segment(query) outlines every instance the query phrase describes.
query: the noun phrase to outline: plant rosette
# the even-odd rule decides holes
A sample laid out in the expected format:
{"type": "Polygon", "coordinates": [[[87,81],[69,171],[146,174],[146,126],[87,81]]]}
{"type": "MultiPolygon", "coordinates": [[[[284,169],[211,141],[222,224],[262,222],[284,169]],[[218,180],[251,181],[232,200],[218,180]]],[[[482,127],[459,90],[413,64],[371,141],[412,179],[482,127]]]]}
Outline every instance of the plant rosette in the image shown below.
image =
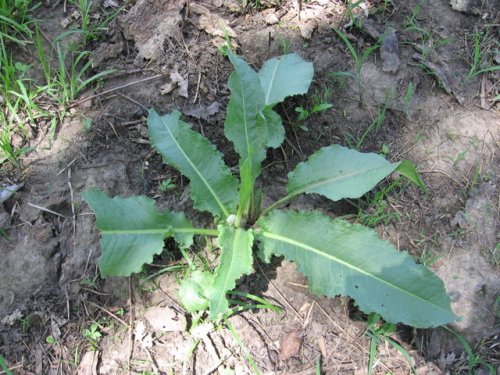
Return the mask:
{"type": "Polygon", "coordinates": [[[231,94],[224,126],[225,134],[239,155],[239,178],[233,175],[214,145],[182,120],[178,111],[161,116],[153,109],[149,110],[148,125],[151,143],[162,156],[165,163],[178,169],[190,182],[190,195],[195,209],[211,213],[214,219],[213,228],[195,228],[183,213],[156,210],[153,199],[142,196],[111,198],[99,190],[90,190],[83,193],[83,197],[96,214],[96,225],[101,233],[102,254],[99,260],[101,276],[127,276],[141,271],[142,267],[163,251],[165,239],[172,236],[182,250],[192,247],[194,235],[216,236],[220,254],[216,269],[195,269],[180,283],[179,298],[189,312],[209,309],[209,319],[218,320],[230,309],[227,293],[235,288],[238,278],[253,273],[254,247],[261,259],[269,263],[272,256],[281,256],[297,264],[297,269],[308,278],[310,290],[314,293],[331,297],[340,295],[352,297],[363,312],[380,314],[387,322],[405,324],[421,328],[443,325],[457,319],[450,308],[450,300],[440,279],[424,265],[417,264],[409,254],[396,250],[390,242],[380,239],[372,229],[340,219],[333,219],[320,212],[283,210],[277,208],[302,194],[319,194],[333,201],[361,197],[394,171],[424,188],[423,184],[411,163],[407,161],[392,163],[380,155],[360,152],[337,145],[321,148],[289,173],[286,188],[287,195],[270,206],[262,208],[260,202],[261,191],[254,187],[268,148],[278,148],[284,140],[285,132],[281,118],[273,108],[287,97],[307,93],[313,77],[313,65],[294,53],[267,60],[257,73],[239,56],[225,48],[226,54],[234,67],[228,82],[231,94]]]}

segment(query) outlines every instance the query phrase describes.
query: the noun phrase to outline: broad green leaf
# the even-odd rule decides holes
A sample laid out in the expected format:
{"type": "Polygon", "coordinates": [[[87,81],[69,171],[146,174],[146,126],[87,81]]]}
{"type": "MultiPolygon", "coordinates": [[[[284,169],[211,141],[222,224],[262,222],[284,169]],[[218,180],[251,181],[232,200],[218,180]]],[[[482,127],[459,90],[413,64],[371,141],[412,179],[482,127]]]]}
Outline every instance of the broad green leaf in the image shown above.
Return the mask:
{"type": "Polygon", "coordinates": [[[358,198],[370,190],[384,178],[394,171],[400,163],[391,163],[381,156],[373,153],[363,153],[337,145],[321,148],[306,161],[298,164],[294,170],[288,174],[287,192],[292,196],[302,193],[315,193],[323,195],[334,201],[346,198],[358,198]]]}
{"type": "Polygon", "coordinates": [[[249,160],[253,176],[256,178],[260,172],[260,163],[265,159],[266,153],[265,145],[267,141],[268,132],[264,121],[258,121],[264,108],[264,94],[257,73],[242,59],[229,51],[228,55],[235,69],[229,77],[228,86],[231,91],[231,97],[227,109],[227,114],[225,122],[225,135],[233,144],[241,158],[240,168],[243,161],[249,160]]]}
{"type": "Polygon", "coordinates": [[[195,208],[209,212],[216,216],[227,218],[236,208],[238,201],[238,181],[231,173],[230,169],[223,162],[221,153],[202,135],[190,129],[187,124],[180,120],[180,112],[174,111],[167,115],[159,116],[155,109],[150,109],[148,119],[148,124],[151,141],[166,163],[174,166],[184,175],[190,179],[191,193],[195,208]]]}
{"type": "Polygon", "coordinates": [[[193,312],[207,309],[209,305],[209,301],[208,299],[210,291],[207,286],[212,284],[214,275],[207,271],[195,270],[190,276],[183,279],[180,284],[179,291],[179,296],[182,304],[189,312],[193,312]]]}
{"type": "Polygon", "coordinates": [[[289,96],[303,94],[307,92],[312,81],[314,71],[312,63],[303,60],[299,55],[292,53],[277,58],[273,58],[265,62],[258,74],[265,96],[264,100],[266,105],[274,105],[282,101],[289,96]]]}
{"type": "Polygon", "coordinates": [[[253,271],[253,258],[252,254],[253,238],[253,232],[239,228],[227,227],[219,226],[219,236],[218,240],[221,251],[220,263],[216,269],[214,282],[211,287],[210,300],[210,319],[216,319],[222,314],[228,310],[228,301],[226,297],[227,292],[235,288],[236,282],[242,275],[249,274],[253,271]]]}
{"type": "Polygon", "coordinates": [[[419,187],[425,192],[427,191],[427,190],[416,169],[414,165],[411,161],[407,160],[403,160],[395,170],[397,172],[404,176],[419,187]]]}
{"type": "Polygon", "coordinates": [[[355,299],[360,309],[368,314],[374,312],[381,314],[387,322],[396,323],[400,322],[419,328],[443,325],[457,319],[450,308],[450,300],[440,279],[423,265],[416,264],[407,253],[397,251],[389,242],[379,239],[375,231],[357,224],[351,224],[342,220],[333,220],[318,212],[292,212],[274,211],[270,215],[259,220],[258,225],[263,229],[255,232],[264,258],[268,259],[272,254],[283,255],[288,260],[297,262],[299,271],[308,277],[310,290],[314,293],[334,297],[338,295],[349,296],[355,299]]]}
{"type": "Polygon", "coordinates": [[[124,198],[117,197],[109,198],[104,192],[97,190],[90,190],[82,193],[84,199],[95,213],[96,217],[96,227],[101,231],[101,242],[102,254],[98,261],[102,277],[113,276],[128,276],[133,273],[140,272],[144,264],[152,262],[154,255],[162,252],[164,245],[164,238],[172,236],[183,248],[192,245],[192,226],[182,213],[166,212],[158,212],[154,206],[154,200],[143,196],[124,198]]]}
{"type": "Polygon", "coordinates": [[[283,142],[285,137],[285,130],[282,124],[282,120],[280,115],[273,110],[270,106],[266,106],[258,119],[258,123],[266,127],[267,133],[267,140],[266,147],[276,148],[280,146],[283,142]]]}

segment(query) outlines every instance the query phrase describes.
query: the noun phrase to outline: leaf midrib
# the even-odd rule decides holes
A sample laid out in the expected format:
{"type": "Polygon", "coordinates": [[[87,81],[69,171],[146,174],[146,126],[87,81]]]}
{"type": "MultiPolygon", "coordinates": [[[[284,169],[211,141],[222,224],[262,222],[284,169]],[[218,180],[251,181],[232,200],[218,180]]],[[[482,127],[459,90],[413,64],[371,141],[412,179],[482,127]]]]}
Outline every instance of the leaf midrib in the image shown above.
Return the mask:
{"type": "Polygon", "coordinates": [[[218,288],[219,292],[218,291],[219,297],[216,304],[217,306],[215,311],[219,311],[221,304],[223,305],[226,294],[229,289],[227,285],[229,284],[231,279],[230,275],[233,272],[230,272],[233,268],[236,259],[236,255],[235,246],[237,244],[240,237],[241,230],[235,230],[232,243],[230,249],[226,249],[223,251],[229,251],[231,256],[231,263],[223,283],[223,288],[218,288]]]}
{"type": "Polygon", "coordinates": [[[312,252],[319,256],[322,256],[326,258],[330,258],[331,260],[360,273],[381,283],[387,285],[396,290],[413,297],[424,302],[424,303],[439,309],[449,315],[450,312],[438,305],[434,304],[427,300],[417,295],[412,294],[405,290],[398,287],[398,286],[365,271],[351,264],[321,250],[306,244],[284,236],[270,232],[264,231],[261,234],[265,237],[276,240],[284,242],[294,246],[300,247],[304,249],[312,252]]]}
{"type": "Polygon", "coordinates": [[[253,170],[253,165],[252,160],[251,149],[250,145],[248,129],[247,112],[246,107],[245,92],[243,88],[242,80],[238,72],[237,71],[241,96],[242,100],[243,118],[245,133],[245,139],[247,147],[247,158],[251,160],[249,160],[251,170],[253,170]]]}
{"type": "Polygon", "coordinates": [[[267,105],[271,104],[269,101],[270,94],[272,90],[276,76],[276,73],[278,69],[278,67],[282,61],[282,59],[278,59],[277,63],[275,65],[268,88],[268,90],[265,96],[265,104],[267,105]]]}
{"type": "MultiPolygon", "coordinates": [[[[214,198],[221,209],[226,218],[229,214],[225,207],[208,182],[201,173],[198,169],[192,162],[181,146],[177,141],[173,134],[161,116],[158,115],[162,124],[169,133],[171,138],[179,150],[191,166],[195,172],[205,185],[211,194],[214,198]]],[[[179,119],[177,118],[174,120],[179,121],[179,119]]]]}

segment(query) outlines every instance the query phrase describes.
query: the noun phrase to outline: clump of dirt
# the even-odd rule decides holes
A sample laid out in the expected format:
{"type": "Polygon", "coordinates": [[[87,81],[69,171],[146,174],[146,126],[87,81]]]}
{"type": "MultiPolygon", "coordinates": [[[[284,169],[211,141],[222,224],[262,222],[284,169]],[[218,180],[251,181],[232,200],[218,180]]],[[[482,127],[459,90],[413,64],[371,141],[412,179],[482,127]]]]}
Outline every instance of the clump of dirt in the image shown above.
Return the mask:
{"type": "MultiPolygon", "coordinates": [[[[365,374],[370,354],[365,319],[347,299],[324,299],[307,292],[307,282],[290,263],[278,261],[269,266],[256,264],[256,274],[240,281],[239,290],[259,295],[282,308],[282,312],[250,310],[229,318],[227,330],[207,322],[188,332],[193,321],[178,302],[176,274],[165,274],[144,280],[161,266],[180,262],[174,250],[165,253],[143,274],[127,279],[99,279],[96,265],[100,250],[93,216],[81,197],[81,192],[96,186],[112,195],[142,194],[157,198],[158,206],[184,210],[194,222],[207,223],[207,217],[191,210],[184,179],[174,170],[164,165],[149,145],[144,109],[152,107],[163,113],[179,108],[195,128],[214,142],[230,166],[237,165],[237,155],[223,135],[224,114],[229,95],[226,83],[232,67],[217,49],[230,28],[232,42],[247,61],[259,68],[267,58],[294,51],[315,64],[315,81],[309,98],[293,98],[278,109],[288,129],[285,146],[268,154],[261,182],[273,199],[283,190],[287,172],[318,148],[334,143],[359,146],[362,150],[380,152],[385,145],[389,160],[411,159],[418,167],[429,192],[406,186],[384,197],[385,207],[397,220],[378,222],[377,231],[401,248],[408,250],[442,277],[453,301],[453,310],[464,319],[451,326],[474,344],[474,349],[495,367],[500,361],[493,347],[498,323],[498,198],[499,194],[498,147],[499,131],[497,88],[498,73],[481,74],[466,80],[470,68],[462,38],[494,21],[492,10],[480,9],[480,15],[455,12],[446,2],[367,2],[351,14],[343,4],[330,1],[296,2],[289,0],[265,9],[248,7],[242,11],[240,3],[214,0],[203,2],[139,0],[109,29],[108,39],[95,46],[93,59],[96,69],[116,68],[120,71],[94,92],[60,128],[55,142],[25,157],[24,188],[3,204],[2,225],[7,237],[0,237],[0,245],[4,261],[0,265],[0,353],[17,373],[79,373],[122,374],[128,372],[240,373],[313,373],[319,357],[323,373],[365,374]],[[375,36],[388,32],[393,43],[369,55],[356,70],[349,51],[332,27],[342,29],[355,48],[363,51],[377,44],[375,36]],[[306,124],[297,123],[295,107],[316,105],[318,100],[334,103],[333,109],[311,117],[306,124]],[[166,192],[159,191],[160,182],[169,179],[176,186],[166,192]],[[92,118],[92,129],[83,126],[84,118],[92,118]],[[396,56],[400,64],[386,62],[396,56]]],[[[392,345],[378,344],[374,373],[408,374],[412,366],[419,373],[440,374],[447,371],[464,372],[464,348],[442,329],[416,333],[402,328],[393,337],[410,354],[411,364],[392,345]]],[[[357,214],[360,203],[348,201],[336,205],[318,197],[306,197],[290,206],[322,210],[334,215],[357,214]]],[[[40,24],[47,35],[57,35],[57,22],[40,24]]],[[[62,4],[56,8],[58,17],[63,17],[62,4]]],[[[106,1],[93,4],[98,12],[106,1]]]]}

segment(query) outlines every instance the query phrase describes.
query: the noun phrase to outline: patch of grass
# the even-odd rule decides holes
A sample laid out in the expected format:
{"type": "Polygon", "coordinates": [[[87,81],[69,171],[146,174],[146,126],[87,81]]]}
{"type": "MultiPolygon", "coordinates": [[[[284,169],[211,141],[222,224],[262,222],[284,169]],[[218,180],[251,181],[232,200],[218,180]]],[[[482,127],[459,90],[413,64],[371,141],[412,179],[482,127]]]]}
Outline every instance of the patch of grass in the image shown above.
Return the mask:
{"type": "Polygon", "coordinates": [[[500,46],[500,42],[496,39],[494,35],[491,35],[489,29],[483,32],[481,32],[476,29],[470,36],[466,36],[466,45],[472,43],[472,50],[468,49],[467,54],[470,61],[470,68],[464,82],[466,82],[480,74],[496,71],[500,70],[500,65],[495,65],[492,61],[493,55],[498,52],[500,46]]]}
{"type": "Polygon", "coordinates": [[[377,107],[377,111],[372,122],[368,126],[363,132],[360,136],[348,132],[344,132],[345,140],[349,147],[353,148],[357,150],[361,150],[368,136],[372,133],[377,133],[385,121],[387,109],[389,101],[387,99],[385,104],[377,107]]]}
{"type": "Polygon", "coordinates": [[[114,70],[109,70],[103,71],[86,78],[91,69],[91,61],[87,58],[92,54],[88,51],[75,52],[69,51],[64,51],[58,43],[57,45],[57,54],[58,68],[55,74],[55,78],[54,82],[57,88],[57,95],[54,99],[59,100],[60,104],[64,107],[68,105],[73,100],[86,88],[93,83],[115,72],[114,70]],[[66,66],[66,62],[69,56],[69,67],[66,66]]]}
{"type": "Polygon", "coordinates": [[[470,375],[474,374],[474,370],[481,366],[485,367],[490,375],[494,375],[497,373],[495,367],[483,360],[480,355],[476,354],[465,338],[460,334],[452,329],[447,327],[448,326],[443,326],[443,328],[457,338],[460,343],[463,347],[465,352],[467,355],[467,360],[468,372],[470,375]]]}
{"type": "Polygon", "coordinates": [[[438,243],[437,234],[430,236],[426,236],[420,233],[420,238],[412,242],[416,249],[417,254],[416,258],[418,262],[428,267],[434,264],[444,256],[439,251],[438,243]]]}
{"type": "Polygon", "coordinates": [[[349,40],[347,36],[341,31],[335,28],[334,30],[346,46],[349,53],[354,63],[354,74],[348,71],[339,71],[331,73],[330,77],[337,80],[343,78],[350,78],[354,79],[358,86],[358,90],[360,98],[360,102],[362,102],[362,93],[363,89],[362,85],[361,72],[363,65],[374,52],[379,48],[381,44],[381,40],[377,41],[377,43],[361,52],[356,49],[349,40]]]}
{"type": "Polygon", "coordinates": [[[396,341],[390,337],[390,336],[396,332],[396,325],[391,323],[383,322],[379,314],[372,313],[368,316],[367,327],[364,334],[370,338],[369,358],[368,365],[368,375],[372,375],[377,353],[377,347],[379,342],[385,341],[396,349],[406,360],[410,368],[410,372],[413,373],[414,369],[414,362],[407,350],[396,341]]]}
{"type": "Polygon", "coordinates": [[[0,357],[0,367],[5,374],[8,375],[13,375],[13,373],[8,366],[3,356],[1,354],[0,357]]]}
{"type": "Polygon", "coordinates": [[[422,16],[421,14],[423,6],[427,3],[427,0],[424,0],[415,5],[410,14],[406,16],[404,21],[403,26],[406,31],[410,31],[418,34],[424,42],[432,38],[432,33],[421,25],[421,20],[422,16]]]}
{"type": "Polygon", "coordinates": [[[26,38],[30,38],[32,36],[32,32],[30,28],[31,20],[28,14],[30,10],[30,0],[0,0],[0,39],[9,41],[21,45],[25,45],[27,42],[26,38]]]}
{"type": "MultiPolygon", "coordinates": [[[[65,117],[68,104],[77,98],[80,93],[91,85],[99,82],[114,71],[108,70],[95,74],[91,72],[90,52],[85,50],[85,45],[79,46],[78,51],[71,51],[63,48],[57,41],[51,51],[44,46],[42,34],[35,21],[30,18],[29,13],[32,9],[28,0],[0,0],[0,120],[2,124],[0,131],[0,165],[7,162],[19,167],[20,158],[32,149],[22,145],[28,143],[33,134],[37,134],[40,130],[45,131],[42,127],[46,127],[51,140],[55,135],[57,125],[65,117]],[[31,77],[32,66],[16,59],[16,49],[28,49],[37,60],[32,64],[38,64],[43,74],[43,82],[35,82],[31,77]],[[19,145],[14,146],[12,140],[15,135],[22,138],[19,145]]],[[[114,12],[96,26],[92,22],[89,11],[91,6],[89,0],[77,0],[82,14],[82,29],[87,41],[94,40],[100,32],[104,31],[107,24],[121,9],[114,12]]]]}
{"type": "Polygon", "coordinates": [[[413,83],[414,82],[409,82],[404,94],[403,101],[403,111],[407,117],[409,117],[409,113],[410,105],[412,99],[415,93],[415,87],[413,83]]]}
{"type": "Polygon", "coordinates": [[[390,209],[387,196],[396,188],[400,185],[400,180],[397,180],[388,185],[386,188],[374,191],[369,193],[364,197],[358,200],[358,218],[361,224],[371,227],[374,227],[380,224],[387,225],[393,221],[397,221],[401,219],[399,212],[390,209]]]}
{"type": "Polygon", "coordinates": [[[380,40],[374,45],[368,48],[363,51],[358,51],[352,44],[346,35],[341,30],[335,29],[334,30],[347,47],[348,51],[351,56],[353,60],[356,73],[358,77],[353,76],[352,73],[346,72],[336,72],[332,73],[332,76],[336,76],[340,73],[344,73],[340,75],[349,75],[353,78],[359,78],[362,66],[368,59],[370,55],[376,51],[380,46],[380,40]]]}
{"type": "Polygon", "coordinates": [[[68,2],[77,9],[80,16],[80,25],[72,27],[68,30],[60,34],[53,42],[57,43],[69,36],[76,34],[81,35],[81,40],[75,43],[67,49],[74,51],[75,52],[80,51],[90,43],[100,40],[105,34],[109,24],[125,7],[121,7],[105,15],[103,19],[93,19],[91,12],[92,1],[86,0],[71,0],[68,2]]]}

